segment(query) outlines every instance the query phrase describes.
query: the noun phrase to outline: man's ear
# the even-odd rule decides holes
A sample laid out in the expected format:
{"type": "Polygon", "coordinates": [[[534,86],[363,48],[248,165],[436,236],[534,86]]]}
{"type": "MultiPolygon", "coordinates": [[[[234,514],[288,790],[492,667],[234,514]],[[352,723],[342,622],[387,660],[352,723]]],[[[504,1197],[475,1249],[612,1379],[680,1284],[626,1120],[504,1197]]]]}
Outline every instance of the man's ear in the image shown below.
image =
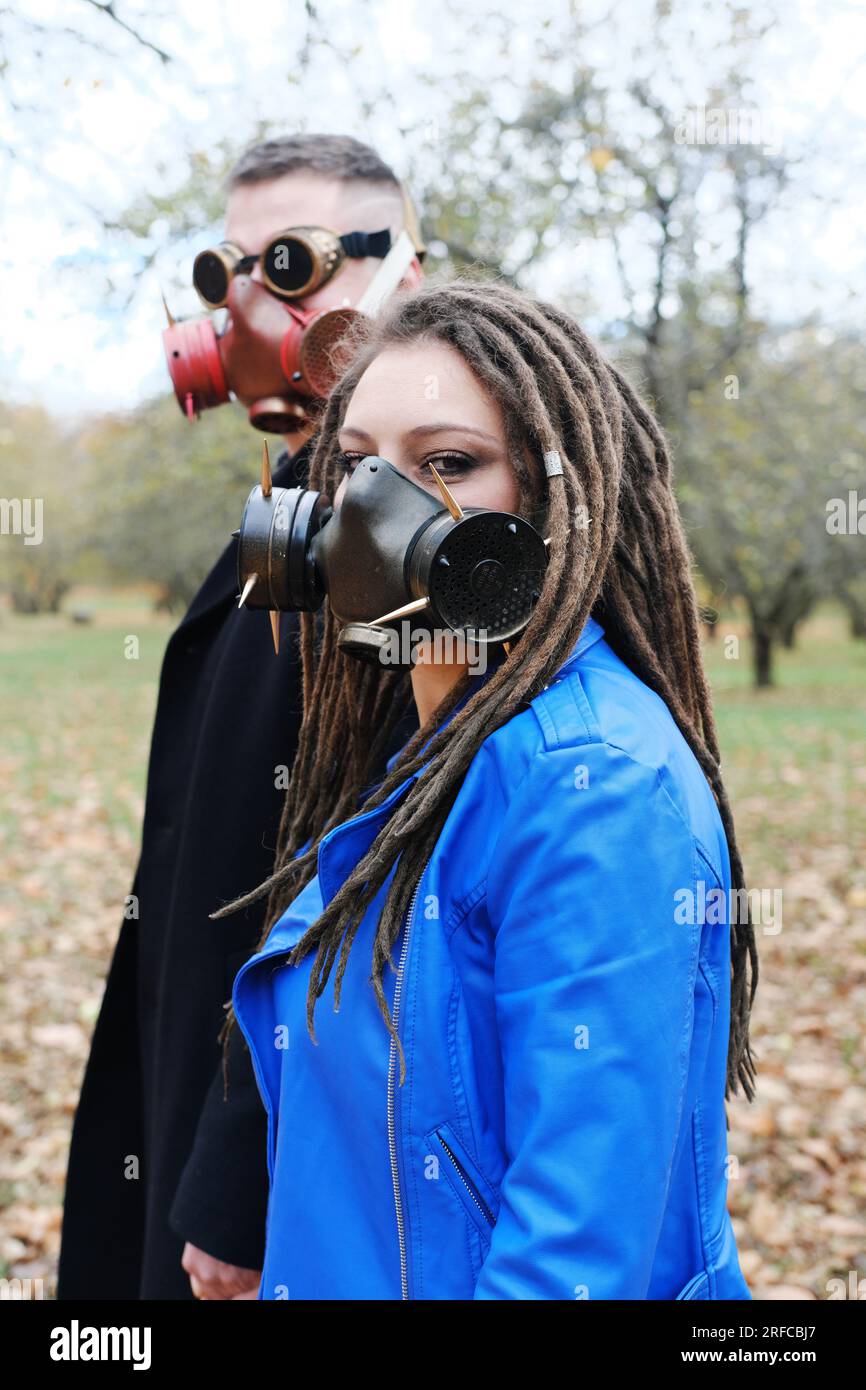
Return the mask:
{"type": "Polygon", "coordinates": [[[399,284],[398,288],[403,289],[411,289],[416,287],[423,281],[424,272],[416,255],[410,263],[399,284]]]}

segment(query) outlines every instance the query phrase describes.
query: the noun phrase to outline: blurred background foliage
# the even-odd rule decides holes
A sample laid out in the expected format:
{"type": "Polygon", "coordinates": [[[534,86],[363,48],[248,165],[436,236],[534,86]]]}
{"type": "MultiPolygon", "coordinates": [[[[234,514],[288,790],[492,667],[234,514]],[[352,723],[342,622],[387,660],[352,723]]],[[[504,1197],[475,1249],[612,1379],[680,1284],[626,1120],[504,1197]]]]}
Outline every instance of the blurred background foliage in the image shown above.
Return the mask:
{"type": "MultiPolygon", "coordinates": [[[[94,189],[70,215],[100,221],[106,244],[121,245],[134,271],[105,273],[105,303],[135,299],[144,272],[174,256],[167,289],[180,293],[190,267],[185,253],[220,226],[223,175],[250,140],[297,125],[318,128],[306,85],[342,73],[372,125],[383,120],[399,132],[404,173],[419,205],[434,277],[472,268],[555,298],[581,317],[649,399],[673,443],[679,496],[709,620],[719,604],[740,604],[751,632],[755,683],[772,684],[776,647],[796,642],[799,626],[821,600],[831,597],[844,605],[853,637],[866,635],[866,548],[860,535],[828,535],[827,502],[866,484],[863,413],[866,368],[861,331],[850,322],[787,304],[770,315],[752,250],[768,218],[778,218],[793,190],[829,213],[835,196],[813,174],[823,155],[807,136],[776,142],[754,76],[762,46],[772,41],[783,12],[771,5],[702,5],[658,0],[651,34],[631,31],[620,4],[593,7],[558,3],[516,38],[512,17],[493,6],[443,7],[441,40],[419,74],[414,103],[400,102],[388,64],[371,73],[369,34],[334,21],[328,6],[307,8],[299,45],[285,77],[293,119],[249,117],[241,131],[204,140],[200,125],[179,115],[177,147],[142,174],[141,186],[121,212],[100,211],[94,189]],[[706,107],[757,111],[767,126],[758,143],[690,143],[681,137],[690,73],[701,43],[708,57],[706,107]],[[483,76],[467,57],[474,45],[490,55],[483,76]],[[602,281],[592,277],[600,247],[612,274],[602,281]]],[[[0,452],[5,492],[44,495],[46,514],[64,517],[49,546],[3,546],[1,583],[18,611],[53,611],[75,582],[151,583],[155,602],[178,613],[187,604],[240,514],[246,487],[255,477],[256,440],[234,407],[211,413],[190,429],[177,412],[166,380],[164,393],[126,413],[103,413],[70,426],[46,408],[7,402],[0,414],[0,452]]],[[[185,81],[191,54],[161,38],[147,11],[130,4],[125,11],[98,6],[101,42],[120,37],[159,71],[185,81]]],[[[62,36],[14,7],[4,13],[4,47],[93,44],[83,19],[95,7],[77,0],[62,36]]],[[[0,70],[4,100],[37,152],[47,136],[45,103],[7,62],[0,70]]],[[[46,189],[58,178],[46,161],[46,189]]]]}

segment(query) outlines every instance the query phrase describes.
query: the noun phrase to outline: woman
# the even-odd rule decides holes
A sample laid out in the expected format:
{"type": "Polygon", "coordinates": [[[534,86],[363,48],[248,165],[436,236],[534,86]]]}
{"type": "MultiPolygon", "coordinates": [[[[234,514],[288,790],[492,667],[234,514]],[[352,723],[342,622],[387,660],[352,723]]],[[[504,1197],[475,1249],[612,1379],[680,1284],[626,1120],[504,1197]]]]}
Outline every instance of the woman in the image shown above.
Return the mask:
{"type": "Polygon", "coordinates": [[[755,1080],[747,1028],[758,968],[752,927],[700,909],[743,883],[698,638],[696,601],[663,438],[656,421],[566,313],[501,285],[461,281],[394,297],[328,402],[311,467],[310,484],[341,505],[361,460],[376,455],[438,500],[437,470],[458,505],[512,511],[534,522],[548,543],[548,563],[530,620],[516,640],[496,646],[484,671],[437,658],[435,643],[410,671],[356,661],[335,646],[339,625],[327,606],[320,632],[311,614],[303,615],[304,720],[272,878],[243,902],[271,892],[270,932],[234,982],[233,1011],[248,1041],[269,1121],[270,1200],[261,1299],[749,1299],[726,1209],[726,1095],[755,1080]],[[421,725],[371,792],[369,781],[411,698],[421,725]],[[333,974],[333,1009],[315,1007],[333,974]]]}

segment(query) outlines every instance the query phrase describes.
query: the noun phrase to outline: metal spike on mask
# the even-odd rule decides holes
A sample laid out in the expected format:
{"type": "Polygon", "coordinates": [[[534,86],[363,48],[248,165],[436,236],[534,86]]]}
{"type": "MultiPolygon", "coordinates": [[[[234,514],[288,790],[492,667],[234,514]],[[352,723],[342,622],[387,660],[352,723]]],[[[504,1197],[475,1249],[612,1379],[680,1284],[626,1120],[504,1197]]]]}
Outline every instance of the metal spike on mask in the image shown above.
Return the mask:
{"type": "Polygon", "coordinates": [[[459,504],[433,464],[430,462],[429,466],[436,482],[444,502],[453,519],[458,520],[462,518],[464,514],[459,504]]]}
{"type": "Polygon", "coordinates": [[[269,614],[271,625],[275,654],[279,655],[280,643],[280,614],[278,610],[270,610],[269,614]]]}
{"type": "Polygon", "coordinates": [[[268,449],[267,440],[263,440],[262,468],[261,487],[263,497],[267,498],[271,496],[272,492],[272,479],[268,449]]]}
{"type": "Polygon", "coordinates": [[[257,576],[254,574],[248,577],[245,581],[242,593],[239,598],[238,608],[242,608],[250,594],[256,583],[257,576]]]}
{"type": "Polygon", "coordinates": [[[160,294],[167,320],[168,327],[173,327],[176,322],[168,307],[164,292],[160,289],[160,294]]]}
{"type": "Polygon", "coordinates": [[[397,609],[387,613],[372,621],[371,626],[375,626],[394,619],[412,614],[420,611],[429,605],[429,597],[424,597],[410,602],[397,609]]]}

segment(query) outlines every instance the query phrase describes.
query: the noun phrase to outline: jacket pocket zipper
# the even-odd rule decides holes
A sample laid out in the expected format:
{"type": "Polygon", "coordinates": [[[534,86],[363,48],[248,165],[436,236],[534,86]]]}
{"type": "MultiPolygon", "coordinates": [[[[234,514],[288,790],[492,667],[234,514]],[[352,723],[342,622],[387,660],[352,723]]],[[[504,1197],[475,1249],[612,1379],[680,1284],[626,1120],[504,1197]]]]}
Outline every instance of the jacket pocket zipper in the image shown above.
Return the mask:
{"type": "Polygon", "coordinates": [[[495,1219],[462,1165],[438,1129],[435,1136],[446,1153],[460,1180],[474,1203],[490,1227],[495,1226],[495,1219]]]}
{"type": "MultiPolygon", "coordinates": [[[[397,1056],[396,1044],[392,1036],[390,1044],[387,1095],[387,1123],[390,1159],[399,1247],[401,1286],[401,1297],[404,1301],[409,1299],[408,1267],[406,1248],[404,1213],[400,1184],[397,1143],[395,1099],[397,1056]]],[[[425,862],[414,888],[406,918],[403,942],[399,958],[392,1013],[392,1020],[396,1032],[399,1023],[403,978],[416,902],[424,872],[427,866],[425,862]]]]}
{"type": "Polygon", "coordinates": [[[706,1270],[700,1272],[690,1280],[676,1296],[675,1301],[696,1299],[708,1297],[709,1276],[706,1270]]]}

